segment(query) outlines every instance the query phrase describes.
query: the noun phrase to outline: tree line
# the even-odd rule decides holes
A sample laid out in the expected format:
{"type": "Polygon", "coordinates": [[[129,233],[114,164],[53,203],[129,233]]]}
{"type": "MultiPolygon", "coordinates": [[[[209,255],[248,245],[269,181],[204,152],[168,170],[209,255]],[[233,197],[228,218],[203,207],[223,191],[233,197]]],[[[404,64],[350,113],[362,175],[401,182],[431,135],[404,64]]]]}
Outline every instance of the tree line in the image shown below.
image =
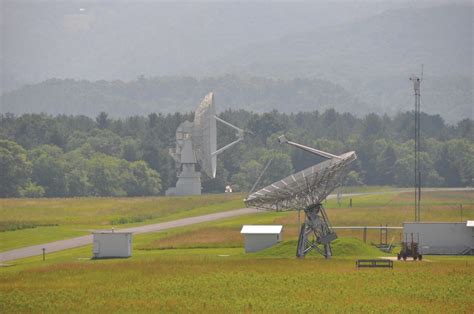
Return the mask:
{"type": "MultiPolygon", "coordinates": [[[[70,116],[66,115],[26,114],[19,116],[11,114],[0,114],[0,197],[129,196],[159,195],[176,183],[176,170],[167,150],[174,146],[176,129],[181,122],[193,119],[193,113],[155,114],[117,119],[111,119],[106,112],[102,112],[94,119],[82,115],[70,116]]],[[[384,185],[409,186],[413,185],[414,145],[413,139],[414,121],[412,112],[400,113],[393,117],[379,115],[372,113],[360,118],[348,113],[339,113],[332,109],[321,112],[317,111],[288,114],[275,111],[260,114],[251,111],[229,109],[219,114],[222,118],[251,132],[242,143],[218,156],[217,179],[202,178],[204,192],[222,192],[227,184],[231,184],[235,190],[249,191],[268,160],[273,159],[260,184],[265,185],[321,161],[318,157],[285,145],[278,145],[277,138],[280,133],[295,141],[336,154],[352,150],[357,151],[358,159],[351,168],[343,184],[350,185],[384,185]]],[[[440,116],[423,113],[421,118],[422,130],[421,161],[423,186],[466,186],[473,184],[474,168],[474,135],[473,120],[465,119],[454,125],[447,125],[440,116]]],[[[235,139],[234,131],[218,123],[218,148],[235,139]]]]}
{"type": "Polygon", "coordinates": [[[316,107],[324,109],[336,106],[338,111],[347,111],[354,108],[356,114],[363,114],[370,111],[371,107],[358,100],[341,86],[321,79],[303,79],[281,80],[258,77],[249,78],[232,75],[198,79],[191,77],[139,77],[135,80],[125,82],[120,80],[110,81],[101,80],[93,82],[84,80],[64,79],[50,79],[36,84],[28,85],[0,96],[1,106],[0,113],[10,113],[20,114],[32,112],[42,112],[52,114],[82,114],[93,118],[103,111],[114,117],[126,117],[136,115],[147,115],[157,111],[165,113],[192,111],[204,95],[213,90],[217,96],[221,109],[235,108],[258,111],[269,111],[275,108],[282,112],[308,111],[316,107]]]}

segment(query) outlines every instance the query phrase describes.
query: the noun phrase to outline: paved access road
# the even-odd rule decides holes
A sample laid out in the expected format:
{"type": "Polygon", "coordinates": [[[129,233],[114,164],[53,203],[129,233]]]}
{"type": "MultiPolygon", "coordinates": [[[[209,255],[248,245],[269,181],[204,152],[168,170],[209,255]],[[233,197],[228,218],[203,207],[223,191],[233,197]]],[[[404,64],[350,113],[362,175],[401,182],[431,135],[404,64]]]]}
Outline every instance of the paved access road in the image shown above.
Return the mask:
{"type": "MultiPolygon", "coordinates": [[[[261,211],[253,208],[243,208],[234,210],[205,215],[192,217],[166,222],[141,226],[118,230],[122,232],[132,232],[135,234],[160,231],[168,229],[206,222],[248,214],[253,214],[261,211]]],[[[92,235],[88,235],[79,237],[42,244],[13,250],[0,253],[0,263],[17,259],[29,257],[42,254],[42,249],[45,248],[47,253],[78,247],[90,244],[92,244],[92,235]]],[[[365,195],[395,193],[412,192],[413,189],[373,192],[346,194],[340,196],[346,197],[365,195]]],[[[422,192],[445,191],[473,191],[474,188],[425,188],[422,192]]],[[[326,198],[330,199],[337,198],[333,193],[326,198]]]]}
{"type": "MultiPolygon", "coordinates": [[[[121,232],[132,232],[135,234],[160,231],[168,229],[217,220],[227,218],[248,214],[253,214],[261,211],[253,208],[243,208],[234,210],[210,214],[186,218],[160,223],[147,225],[117,230],[121,232]]],[[[17,259],[29,257],[42,254],[42,249],[46,248],[46,253],[50,253],[58,251],[92,244],[92,234],[84,236],[37,245],[13,250],[0,253],[0,263],[17,259]]]]}

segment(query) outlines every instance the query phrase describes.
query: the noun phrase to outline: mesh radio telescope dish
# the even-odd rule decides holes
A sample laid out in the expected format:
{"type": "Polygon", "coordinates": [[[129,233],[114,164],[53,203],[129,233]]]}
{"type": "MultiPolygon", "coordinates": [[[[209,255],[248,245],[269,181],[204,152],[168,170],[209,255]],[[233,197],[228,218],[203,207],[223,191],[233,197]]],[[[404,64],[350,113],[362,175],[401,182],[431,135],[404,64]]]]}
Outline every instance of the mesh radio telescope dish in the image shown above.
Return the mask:
{"type": "Polygon", "coordinates": [[[331,228],[324,208],[322,204],[323,200],[339,185],[348,165],[357,158],[355,152],[349,152],[338,156],[293,142],[289,141],[282,135],[279,139],[280,143],[286,143],[327,159],[326,160],[276,182],[251,194],[244,200],[246,206],[272,210],[305,210],[305,221],[301,228],[298,244],[297,257],[303,257],[314,248],[328,259],[332,255],[330,242],[338,237],[331,228]]]}
{"type": "Polygon", "coordinates": [[[217,117],[215,113],[214,96],[212,92],[206,95],[195,111],[194,122],[185,121],[176,129],[176,147],[169,150],[170,154],[175,161],[178,179],[176,186],[165,191],[167,195],[197,195],[201,194],[201,174],[195,171],[196,164],[199,164],[202,171],[210,178],[215,178],[216,174],[217,155],[233,146],[243,140],[244,134],[243,130],[217,117]],[[224,147],[217,149],[217,139],[216,120],[236,130],[237,139],[224,147]]]}

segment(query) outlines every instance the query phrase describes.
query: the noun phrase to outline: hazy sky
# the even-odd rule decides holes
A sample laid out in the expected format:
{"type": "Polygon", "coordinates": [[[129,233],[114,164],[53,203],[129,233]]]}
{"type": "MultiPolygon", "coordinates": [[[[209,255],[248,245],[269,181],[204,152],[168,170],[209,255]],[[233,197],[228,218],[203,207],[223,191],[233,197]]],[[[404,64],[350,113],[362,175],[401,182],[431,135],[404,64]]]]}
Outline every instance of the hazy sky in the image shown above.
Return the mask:
{"type": "Polygon", "coordinates": [[[277,2],[271,1],[217,2],[197,1],[175,2],[139,1],[7,1],[1,0],[1,44],[2,85],[7,89],[16,87],[17,83],[40,81],[50,77],[96,79],[131,79],[141,74],[150,76],[176,74],[201,75],[213,59],[230,54],[234,51],[252,43],[281,38],[288,35],[320,29],[334,25],[347,23],[380,13],[389,9],[435,5],[444,1],[347,1],[277,2]]]}

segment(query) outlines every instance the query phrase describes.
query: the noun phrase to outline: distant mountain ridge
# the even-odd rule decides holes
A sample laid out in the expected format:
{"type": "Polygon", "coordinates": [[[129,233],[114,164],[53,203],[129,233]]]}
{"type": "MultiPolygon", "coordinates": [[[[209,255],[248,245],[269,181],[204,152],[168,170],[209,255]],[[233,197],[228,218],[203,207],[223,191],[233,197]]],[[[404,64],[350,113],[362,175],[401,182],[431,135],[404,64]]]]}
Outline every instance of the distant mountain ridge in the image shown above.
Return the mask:
{"type": "MultiPolygon", "coordinates": [[[[142,77],[129,82],[117,81],[87,81],[52,79],[36,84],[28,85],[18,90],[6,93],[0,97],[0,113],[12,113],[16,114],[44,112],[50,114],[79,114],[93,117],[102,111],[116,117],[148,114],[152,112],[168,113],[193,111],[204,95],[211,91],[215,92],[219,110],[232,109],[243,109],[259,112],[266,112],[274,109],[286,113],[317,110],[322,111],[333,107],[340,112],[350,112],[358,116],[373,112],[392,115],[402,111],[413,110],[413,95],[411,83],[407,78],[398,82],[396,86],[392,84],[393,78],[378,81],[386,86],[386,95],[394,95],[393,99],[385,98],[381,104],[378,95],[369,94],[358,98],[341,86],[324,80],[314,79],[303,79],[281,80],[254,77],[249,79],[228,75],[221,77],[198,79],[187,77],[166,77],[148,78],[142,77]],[[365,102],[359,100],[365,98],[373,101],[365,102]],[[395,104],[394,99],[404,100],[395,104]]],[[[473,97],[472,80],[468,77],[459,77],[443,78],[427,77],[422,84],[422,111],[432,114],[440,114],[448,123],[455,123],[465,118],[473,118],[473,97]]]]}
{"type": "Polygon", "coordinates": [[[474,5],[444,5],[430,8],[389,10],[381,14],[346,24],[318,29],[311,32],[304,32],[248,46],[225,58],[216,63],[216,69],[224,67],[223,71],[290,79],[296,77],[316,77],[339,84],[361,101],[369,104],[379,112],[393,113],[402,110],[409,110],[413,107],[412,93],[408,93],[410,86],[407,78],[412,74],[420,75],[422,63],[425,70],[425,80],[422,86],[422,95],[424,99],[424,111],[432,113],[439,113],[449,121],[456,121],[463,117],[473,117],[474,100],[473,96],[474,54],[473,28],[474,20],[474,5]]]}
{"type": "Polygon", "coordinates": [[[277,40],[264,41],[250,45],[222,59],[222,64],[228,64],[228,68],[251,75],[257,72],[261,76],[294,78],[293,77],[321,76],[321,78],[337,82],[349,83],[353,78],[378,77],[397,74],[405,75],[419,70],[422,63],[433,76],[456,75],[472,76],[474,47],[473,35],[474,5],[445,5],[431,8],[389,10],[377,15],[354,22],[331,27],[317,28],[313,31],[297,33],[285,36],[277,40]]]}
{"type": "Polygon", "coordinates": [[[115,81],[85,81],[52,79],[1,95],[1,112],[8,112],[18,114],[37,112],[52,114],[80,114],[93,117],[102,111],[116,117],[148,114],[152,112],[168,113],[193,111],[204,96],[210,91],[214,91],[219,110],[232,109],[245,109],[257,112],[265,112],[275,109],[281,112],[312,111],[316,110],[323,111],[330,108],[335,108],[341,112],[350,112],[360,115],[368,112],[372,109],[358,100],[340,86],[323,80],[311,79],[277,80],[262,78],[243,78],[229,75],[221,77],[198,80],[190,77],[167,77],[147,78],[141,77],[131,82],[115,81]]]}
{"type": "Polygon", "coordinates": [[[359,115],[371,112],[392,114],[413,109],[413,95],[408,76],[420,73],[422,63],[425,71],[422,87],[422,110],[428,113],[439,114],[449,122],[456,122],[465,117],[474,118],[473,43],[474,7],[471,2],[451,3],[433,7],[417,7],[413,4],[400,5],[382,12],[374,7],[367,8],[362,5],[359,13],[351,15],[351,10],[358,11],[358,5],[339,3],[322,5],[300,3],[296,5],[279,3],[271,6],[263,2],[238,4],[200,2],[191,4],[158,3],[117,5],[98,1],[79,13],[77,3],[62,2],[52,6],[45,3],[27,5],[9,2],[4,6],[25,6],[22,10],[13,10],[4,17],[7,21],[1,31],[5,44],[2,59],[2,79],[15,84],[16,72],[33,77],[88,77],[90,81],[50,80],[4,94],[1,99],[1,112],[21,112],[78,113],[93,115],[98,111],[108,111],[119,116],[135,114],[192,110],[203,95],[213,89],[224,98],[222,108],[232,107],[263,111],[275,109],[286,112],[312,110],[333,107],[340,111],[349,111],[359,115]],[[134,80],[126,83],[113,79],[135,79],[141,73],[150,78],[134,80]],[[108,81],[90,82],[98,77],[106,77],[108,81]],[[331,19],[333,12],[341,12],[341,16],[331,19]],[[121,23],[125,15],[130,23],[121,23]]]}

